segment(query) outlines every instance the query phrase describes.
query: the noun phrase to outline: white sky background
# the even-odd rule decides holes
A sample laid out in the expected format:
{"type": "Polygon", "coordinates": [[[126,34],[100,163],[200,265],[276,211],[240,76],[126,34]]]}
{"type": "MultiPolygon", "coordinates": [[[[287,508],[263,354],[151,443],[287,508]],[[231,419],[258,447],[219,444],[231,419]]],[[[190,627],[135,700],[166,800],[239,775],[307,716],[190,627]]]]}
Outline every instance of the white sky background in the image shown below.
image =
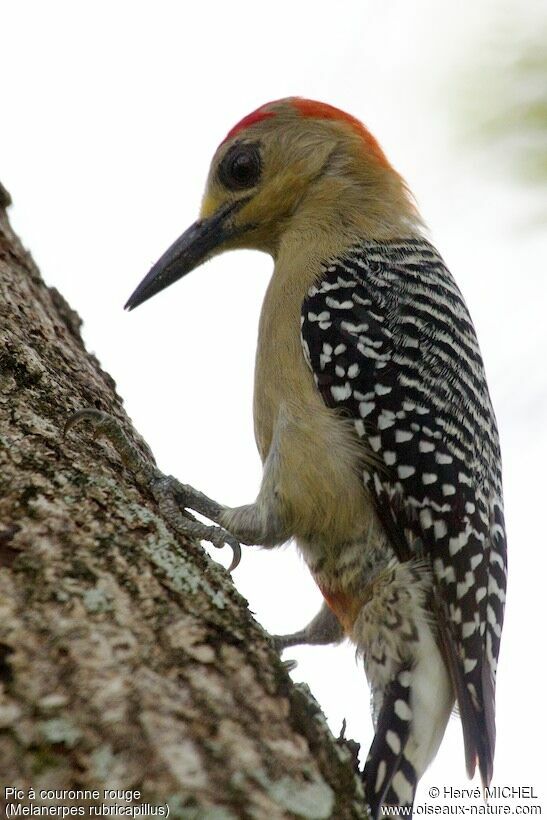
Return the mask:
{"type": "MultiPolygon", "coordinates": [[[[540,192],[522,187],[513,179],[506,147],[486,142],[481,148],[463,138],[470,123],[461,120],[462,97],[488,92],[478,67],[471,83],[458,83],[462,68],[479,58],[505,61],[496,44],[496,20],[506,12],[511,34],[503,49],[535,25],[540,3],[411,0],[258,3],[240,0],[227,3],[7,2],[1,0],[2,109],[7,119],[0,127],[0,178],[14,198],[10,219],[33,254],[47,282],[57,287],[84,319],[84,339],[116,381],[130,416],[153,450],[161,467],[231,506],[252,501],[258,489],[261,471],[252,429],[252,379],[259,308],[272,267],[271,259],[254,252],[236,252],[214,260],[129,315],[121,306],[155,260],[196,217],[210,158],[231,125],[264,101],[295,94],[328,101],[353,113],[368,125],[414,191],[433,238],[464,292],[478,331],[502,437],[511,578],[498,688],[498,739],[495,784],[532,784],[545,796],[544,619],[545,577],[544,470],[547,452],[544,418],[547,410],[545,302],[547,238],[533,222],[540,192]]],[[[311,619],[321,598],[293,546],[269,552],[247,548],[233,579],[261,623],[272,632],[292,631],[311,619]]],[[[285,655],[299,659],[294,679],[308,681],[336,734],[346,716],[349,734],[368,748],[372,735],[366,681],[350,647],[295,649],[285,655]]],[[[438,757],[423,780],[417,801],[425,801],[430,784],[467,787],[459,722],[453,718],[438,757]]],[[[227,562],[228,555],[213,550],[215,559],[227,562]]]]}

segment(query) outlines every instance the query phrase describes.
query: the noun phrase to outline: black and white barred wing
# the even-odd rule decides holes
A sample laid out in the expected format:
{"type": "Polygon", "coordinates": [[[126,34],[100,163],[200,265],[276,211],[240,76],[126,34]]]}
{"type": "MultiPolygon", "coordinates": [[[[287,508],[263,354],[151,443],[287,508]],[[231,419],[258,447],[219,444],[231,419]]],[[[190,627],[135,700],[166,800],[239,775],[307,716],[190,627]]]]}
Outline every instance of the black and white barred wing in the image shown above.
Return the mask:
{"type": "Polygon", "coordinates": [[[453,679],[463,723],[468,771],[472,773],[478,760],[483,781],[490,781],[495,738],[494,686],[505,595],[506,555],[498,435],[474,328],[458,288],[435,249],[425,240],[407,240],[399,242],[366,242],[325,266],[321,281],[311,288],[302,308],[302,340],[304,352],[325,403],[353,418],[356,431],[376,457],[367,459],[363,476],[399,560],[429,556],[434,580],[434,606],[440,626],[440,641],[453,679]]]}

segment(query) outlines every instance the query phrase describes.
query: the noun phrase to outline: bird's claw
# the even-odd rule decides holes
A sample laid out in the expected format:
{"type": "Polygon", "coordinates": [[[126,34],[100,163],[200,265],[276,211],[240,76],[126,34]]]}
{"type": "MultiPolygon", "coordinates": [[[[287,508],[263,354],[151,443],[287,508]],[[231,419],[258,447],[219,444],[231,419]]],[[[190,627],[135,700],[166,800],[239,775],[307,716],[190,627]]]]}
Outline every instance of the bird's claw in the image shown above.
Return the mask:
{"type": "Polygon", "coordinates": [[[130,441],[116,418],[95,408],[87,408],[73,413],[65,423],[63,431],[63,440],[70,430],[83,421],[89,422],[92,426],[94,439],[104,436],[111,442],[125,465],[135,476],[138,482],[147,487],[158,504],[163,516],[180,535],[197,540],[206,540],[218,549],[228,545],[232,550],[233,556],[228,571],[232,572],[239,564],[241,559],[241,548],[239,543],[231,533],[219,526],[205,524],[195,518],[189,510],[195,510],[214,520],[214,516],[221,510],[221,506],[190,486],[183,484],[172,476],[164,475],[152,464],[144,458],[130,441]]]}
{"type": "Polygon", "coordinates": [[[65,439],[70,430],[83,421],[89,421],[92,425],[94,439],[101,433],[101,425],[104,425],[106,421],[113,418],[105,413],[94,408],[86,408],[75,412],[67,419],[63,427],[62,438],[65,439]]]}
{"type": "Polygon", "coordinates": [[[205,540],[218,549],[228,546],[232,549],[233,556],[228,571],[232,572],[239,564],[241,560],[241,547],[239,541],[228,531],[219,525],[207,525],[196,519],[189,510],[194,510],[213,520],[217,518],[221,507],[202,493],[189,485],[183,484],[174,477],[161,474],[157,474],[150,486],[151,491],[167,518],[171,520],[176,510],[179,517],[183,518],[184,522],[180,528],[186,534],[198,539],[205,540]]]}
{"type": "Polygon", "coordinates": [[[227,546],[231,548],[233,553],[232,560],[228,568],[230,573],[238,566],[241,560],[241,547],[239,542],[226,530],[221,527],[209,526],[208,530],[210,534],[207,539],[217,548],[223,548],[227,546]]]}

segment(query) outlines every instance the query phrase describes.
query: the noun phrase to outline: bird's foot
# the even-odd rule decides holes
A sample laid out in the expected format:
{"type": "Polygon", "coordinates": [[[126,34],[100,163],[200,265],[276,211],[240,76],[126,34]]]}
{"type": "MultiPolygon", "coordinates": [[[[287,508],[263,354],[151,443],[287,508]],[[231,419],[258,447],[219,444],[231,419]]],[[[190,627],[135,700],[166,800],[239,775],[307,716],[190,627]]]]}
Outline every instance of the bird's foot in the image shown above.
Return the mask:
{"type": "Polygon", "coordinates": [[[110,415],[96,409],[90,408],[75,412],[66,422],[63,433],[63,439],[71,429],[84,421],[91,424],[94,438],[105,437],[111,442],[126,467],[135,477],[139,484],[149,490],[158,505],[163,516],[169,524],[179,535],[196,540],[206,540],[218,548],[228,546],[232,549],[233,557],[228,572],[233,571],[241,561],[241,547],[236,538],[226,530],[219,526],[205,524],[195,518],[189,510],[197,512],[214,521],[218,519],[224,507],[199,491],[158,470],[151,462],[143,457],[136,447],[132,444],[118,421],[110,415]]]}
{"type": "Polygon", "coordinates": [[[290,634],[273,636],[274,645],[279,652],[290,647],[300,645],[321,645],[338,644],[345,638],[343,629],[335,614],[325,602],[310,623],[302,629],[290,634]]]}
{"type": "Polygon", "coordinates": [[[273,635],[272,637],[276,650],[280,653],[287,648],[308,643],[309,643],[305,628],[294,633],[283,635],[273,635]]]}

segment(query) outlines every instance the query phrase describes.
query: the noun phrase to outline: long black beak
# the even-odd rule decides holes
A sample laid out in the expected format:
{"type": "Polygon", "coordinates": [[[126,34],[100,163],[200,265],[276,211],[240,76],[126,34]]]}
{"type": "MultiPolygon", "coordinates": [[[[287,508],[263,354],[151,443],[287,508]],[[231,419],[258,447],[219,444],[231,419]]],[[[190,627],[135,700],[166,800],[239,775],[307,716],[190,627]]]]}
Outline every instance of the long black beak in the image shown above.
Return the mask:
{"type": "Polygon", "coordinates": [[[175,282],[207,260],[211,254],[221,243],[234,236],[237,232],[228,218],[245,203],[246,199],[240,199],[220,207],[212,216],[195,222],[172,244],[156,263],[131,295],[124,307],[128,310],[133,309],[175,282]]]}

